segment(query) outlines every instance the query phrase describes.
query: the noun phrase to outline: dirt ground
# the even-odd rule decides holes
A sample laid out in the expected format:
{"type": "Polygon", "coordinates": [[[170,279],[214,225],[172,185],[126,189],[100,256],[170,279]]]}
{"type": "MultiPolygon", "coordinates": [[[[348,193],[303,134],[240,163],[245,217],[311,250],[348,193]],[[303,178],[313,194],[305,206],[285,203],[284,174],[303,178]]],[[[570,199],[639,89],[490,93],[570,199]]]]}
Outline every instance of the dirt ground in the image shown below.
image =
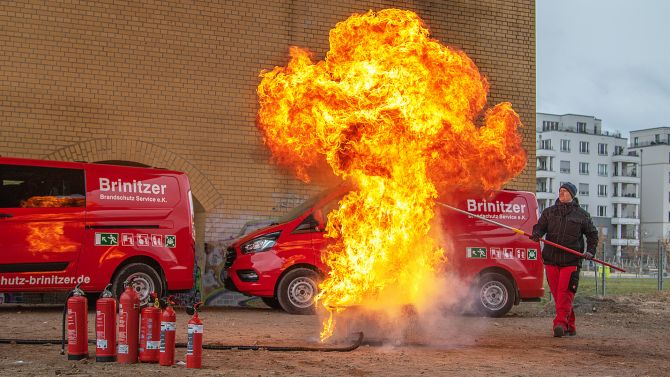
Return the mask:
{"type": "MultiPolygon", "coordinates": [[[[264,350],[204,350],[202,370],[187,370],[183,364],[165,368],[155,364],[122,365],[115,363],[96,363],[92,344],[89,360],[69,361],[60,352],[60,345],[32,345],[0,344],[0,375],[7,376],[153,376],[159,373],[166,375],[221,376],[268,376],[281,375],[316,376],[447,376],[666,376],[670,375],[670,291],[655,294],[601,299],[593,297],[581,298],[576,302],[578,333],[575,337],[553,338],[551,331],[552,306],[529,302],[517,306],[505,317],[496,319],[447,314],[414,330],[412,341],[388,340],[374,335],[365,337],[362,345],[351,352],[279,352],[264,350]]],[[[229,345],[254,345],[324,347],[317,341],[321,323],[317,316],[297,316],[263,308],[234,308],[206,309],[200,314],[205,324],[205,342],[229,345]]],[[[34,308],[0,305],[0,338],[60,339],[61,308],[34,308]]],[[[189,315],[179,310],[177,342],[186,342],[185,328],[189,315]]],[[[339,347],[354,343],[352,338],[328,346],[339,347]]],[[[184,360],[185,348],[177,349],[177,362],[184,360]]],[[[89,337],[93,339],[92,327],[94,316],[89,314],[89,337]]]]}

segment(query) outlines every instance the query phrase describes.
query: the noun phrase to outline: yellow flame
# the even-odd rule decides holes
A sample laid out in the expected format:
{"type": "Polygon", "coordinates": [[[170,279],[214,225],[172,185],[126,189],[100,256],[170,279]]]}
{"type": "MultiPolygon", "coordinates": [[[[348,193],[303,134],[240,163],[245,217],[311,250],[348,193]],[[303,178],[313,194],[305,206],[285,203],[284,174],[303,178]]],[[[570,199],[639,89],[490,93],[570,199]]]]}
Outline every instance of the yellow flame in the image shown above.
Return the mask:
{"type": "Polygon", "coordinates": [[[330,33],[330,49],[324,60],[314,63],[309,51],[296,47],[290,49],[291,58],[287,66],[261,73],[262,80],[258,88],[259,103],[258,125],[276,162],[292,167],[302,180],[309,181],[312,170],[328,165],[340,178],[352,181],[356,189],[340,201],[340,208],[329,215],[327,234],[332,240],[323,257],[330,270],[317,299],[331,314],[324,322],[322,340],[331,336],[335,325],[333,314],[353,305],[371,309],[386,309],[391,316],[399,316],[406,305],[423,306],[431,299],[436,275],[444,259],[443,250],[428,236],[436,197],[450,197],[467,192],[485,192],[498,189],[523,169],[526,159],[517,130],[521,122],[509,103],[500,104],[485,112],[481,128],[474,123],[486,104],[488,83],[465,53],[449,48],[430,38],[428,30],[416,14],[407,10],[387,9],[353,16],[337,25],[330,33]]]}

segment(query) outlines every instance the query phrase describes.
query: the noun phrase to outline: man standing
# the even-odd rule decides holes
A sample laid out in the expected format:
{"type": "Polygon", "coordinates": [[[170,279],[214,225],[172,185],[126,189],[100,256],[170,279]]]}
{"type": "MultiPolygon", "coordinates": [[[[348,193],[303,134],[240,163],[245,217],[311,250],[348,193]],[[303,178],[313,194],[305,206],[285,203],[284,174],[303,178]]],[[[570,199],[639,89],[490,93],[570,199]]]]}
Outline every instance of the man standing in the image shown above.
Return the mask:
{"type": "MultiPolygon", "coordinates": [[[[545,209],[542,213],[538,222],[533,228],[531,239],[537,242],[545,233],[547,240],[577,251],[583,252],[586,259],[591,259],[595,256],[598,239],[598,232],[592,222],[590,215],[580,207],[576,194],[576,186],[569,182],[562,184],[559,190],[559,196],[554,205],[545,209]],[[584,236],[586,236],[586,252],[584,246],[584,236]]],[[[581,260],[579,256],[565,251],[545,243],[542,253],[548,283],[555,302],[556,314],[553,323],[553,333],[555,337],[561,337],[566,334],[576,336],[575,317],[572,304],[578,286],[581,260]]]]}

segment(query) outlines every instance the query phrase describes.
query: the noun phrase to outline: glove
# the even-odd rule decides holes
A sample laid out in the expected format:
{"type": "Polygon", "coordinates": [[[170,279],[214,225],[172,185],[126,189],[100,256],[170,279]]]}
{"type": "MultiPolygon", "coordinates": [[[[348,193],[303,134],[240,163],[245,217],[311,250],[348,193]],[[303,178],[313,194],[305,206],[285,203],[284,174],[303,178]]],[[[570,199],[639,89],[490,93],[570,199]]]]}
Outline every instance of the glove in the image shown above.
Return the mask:
{"type": "Polygon", "coordinates": [[[594,254],[588,251],[586,251],[585,253],[584,251],[583,257],[588,260],[592,260],[594,258],[594,254]]]}
{"type": "Polygon", "coordinates": [[[530,239],[535,242],[539,242],[539,241],[541,237],[539,234],[533,234],[529,236],[530,239]]]}

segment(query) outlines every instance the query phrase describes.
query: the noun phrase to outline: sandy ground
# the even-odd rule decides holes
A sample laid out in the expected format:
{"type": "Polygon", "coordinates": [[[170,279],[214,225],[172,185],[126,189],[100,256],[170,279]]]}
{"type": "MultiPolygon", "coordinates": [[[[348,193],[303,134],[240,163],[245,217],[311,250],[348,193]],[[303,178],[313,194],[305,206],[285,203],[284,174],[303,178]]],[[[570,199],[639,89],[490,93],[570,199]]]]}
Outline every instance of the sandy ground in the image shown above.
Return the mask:
{"type": "MultiPolygon", "coordinates": [[[[505,317],[496,319],[457,315],[446,315],[412,329],[412,340],[384,339],[378,335],[366,336],[361,347],[349,352],[288,352],[232,350],[205,350],[202,370],[188,370],[182,365],[164,367],[154,364],[123,365],[115,363],[96,363],[92,345],[89,360],[69,361],[59,353],[60,345],[32,345],[0,344],[0,376],[97,376],[107,374],[117,376],[191,375],[198,376],[268,376],[281,375],[316,376],[444,376],[448,375],[491,376],[670,376],[670,292],[662,292],[651,295],[601,299],[589,297],[577,301],[578,333],[575,337],[553,338],[551,331],[551,306],[534,303],[521,304],[505,317]]],[[[205,327],[205,342],[232,345],[255,345],[323,347],[317,342],[320,324],[318,316],[296,316],[269,309],[206,309],[201,314],[205,327]]],[[[61,308],[34,308],[0,305],[0,338],[60,339],[61,308]]],[[[186,323],[189,316],[178,310],[178,342],[186,342],[186,323]]],[[[182,362],[186,351],[177,348],[177,360],[182,362]]],[[[344,339],[332,346],[345,346],[354,340],[344,339]]],[[[94,316],[90,313],[89,324],[91,339],[94,316]]]]}

